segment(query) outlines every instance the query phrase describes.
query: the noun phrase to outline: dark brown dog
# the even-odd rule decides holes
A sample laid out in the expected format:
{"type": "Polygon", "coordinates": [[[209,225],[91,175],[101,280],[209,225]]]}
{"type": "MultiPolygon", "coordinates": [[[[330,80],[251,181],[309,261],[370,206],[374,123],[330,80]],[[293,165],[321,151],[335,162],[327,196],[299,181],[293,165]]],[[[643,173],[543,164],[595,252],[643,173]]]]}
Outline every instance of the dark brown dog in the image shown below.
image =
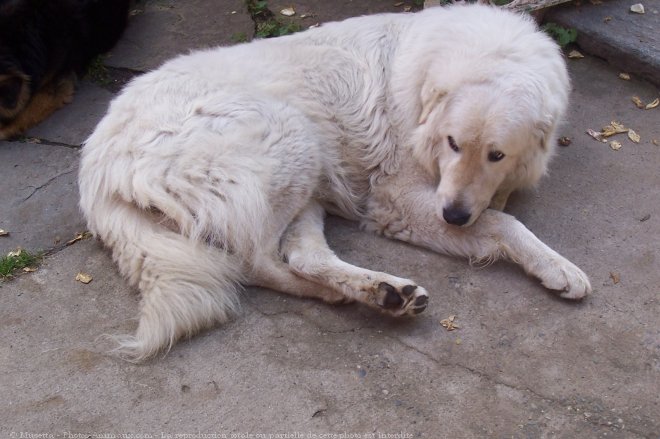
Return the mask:
{"type": "Polygon", "coordinates": [[[86,67],[94,57],[111,49],[122,33],[126,25],[130,0],[0,0],[0,140],[14,137],[43,120],[56,110],[71,101],[77,76],[84,73],[86,67]]]}

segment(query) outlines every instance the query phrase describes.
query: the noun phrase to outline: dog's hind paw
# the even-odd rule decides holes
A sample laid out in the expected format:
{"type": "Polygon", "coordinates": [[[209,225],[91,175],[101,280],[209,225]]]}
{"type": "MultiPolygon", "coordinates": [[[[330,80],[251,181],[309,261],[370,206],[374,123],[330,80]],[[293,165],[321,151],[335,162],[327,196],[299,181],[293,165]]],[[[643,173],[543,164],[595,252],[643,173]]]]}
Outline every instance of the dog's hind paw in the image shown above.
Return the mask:
{"type": "Polygon", "coordinates": [[[378,286],[378,297],[377,304],[386,312],[395,316],[414,315],[421,313],[426,309],[428,302],[428,294],[425,289],[419,286],[410,284],[399,288],[393,286],[385,282],[381,282],[378,286]]]}
{"type": "Polygon", "coordinates": [[[586,274],[576,266],[567,260],[563,260],[553,261],[543,273],[539,276],[544,286],[549,289],[559,291],[562,298],[576,300],[581,299],[592,292],[590,282],[586,274]]]}

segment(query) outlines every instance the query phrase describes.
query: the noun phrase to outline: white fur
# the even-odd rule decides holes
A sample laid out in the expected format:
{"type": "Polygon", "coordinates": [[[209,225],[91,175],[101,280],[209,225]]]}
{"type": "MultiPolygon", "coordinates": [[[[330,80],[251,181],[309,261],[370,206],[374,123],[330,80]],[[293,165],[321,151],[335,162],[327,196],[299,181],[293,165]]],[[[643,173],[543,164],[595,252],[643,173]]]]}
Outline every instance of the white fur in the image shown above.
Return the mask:
{"type": "Polygon", "coordinates": [[[237,307],[235,287],[240,282],[334,302],[356,300],[394,315],[415,314],[426,308],[427,292],[412,281],[355,267],[337,259],[322,237],[325,211],[360,221],[365,228],[442,252],[490,261],[503,256],[520,264],[549,288],[561,290],[563,297],[580,298],[590,291],[589,280],[578,268],[546,246],[513,217],[486,207],[502,208],[510,191],[534,184],[544,172],[554,147],[554,132],[568,101],[568,78],[560,50],[526,18],[484,6],[435,8],[416,14],[375,15],[330,24],[292,36],[203,51],[180,57],[128,84],[84,146],[79,179],[82,208],[91,230],[110,247],[121,272],[143,293],[137,335],[119,339],[121,352],[140,361],[205,327],[224,321],[237,307]],[[464,228],[444,222],[442,209],[459,204],[472,215],[464,228]],[[498,163],[488,162],[488,152],[498,150],[507,156],[498,163]],[[449,149],[446,136],[453,136],[461,146],[460,154],[449,149]]]}

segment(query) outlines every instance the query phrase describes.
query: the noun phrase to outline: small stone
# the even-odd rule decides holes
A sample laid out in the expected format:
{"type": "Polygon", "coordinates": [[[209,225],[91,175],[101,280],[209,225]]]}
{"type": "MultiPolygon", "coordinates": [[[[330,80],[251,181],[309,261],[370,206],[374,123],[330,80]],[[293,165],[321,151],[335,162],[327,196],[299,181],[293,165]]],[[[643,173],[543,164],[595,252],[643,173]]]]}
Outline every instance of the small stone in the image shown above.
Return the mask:
{"type": "Polygon", "coordinates": [[[634,13],[640,14],[644,14],[645,12],[644,6],[640,3],[636,4],[635,4],[630,7],[630,11],[634,13]]]}
{"type": "Polygon", "coordinates": [[[281,15],[289,17],[294,16],[296,13],[293,7],[289,7],[281,10],[280,13],[281,15]]]}

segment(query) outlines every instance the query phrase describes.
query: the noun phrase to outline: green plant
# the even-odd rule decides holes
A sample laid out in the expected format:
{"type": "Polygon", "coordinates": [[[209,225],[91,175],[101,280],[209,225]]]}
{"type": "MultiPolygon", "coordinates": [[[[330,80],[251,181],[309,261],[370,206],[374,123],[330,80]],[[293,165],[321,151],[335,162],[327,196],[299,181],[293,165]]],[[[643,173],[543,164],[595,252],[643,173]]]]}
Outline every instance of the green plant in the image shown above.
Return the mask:
{"type": "Polygon", "coordinates": [[[255,37],[260,38],[266,38],[282,36],[300,31],[302,28],[298,23],[291,21],[280,21],[268,7],[267,1],[263,0],[246,0],[247,9],[255,23],[255,37]]]}
{"type": "Polygon", "coordinates": [[[572,28],[566,28],[552,22],[549,22],[542,26],[542,30],[549,34],[561,47],[564,47],[571,43],[575,42],[577,38],[577,30],[572,28]]]}
{"type": "Polygon", "coordinates": [[[301,29],[300,25],[296,23],[291,23],[285,24],[275,20],[263,24],[256,32],[255,36],[259,38],[266,38],[282,36],[300,31],[301,29]]]}
{"type": "Polygon", "coordinates": [[[86,78],[101,85],[108,85],[111,81],[110,75],[107,68],[103,64],[104,59],[104,55],[99,55],[92,60],[87,68],[85,75],[86,78]]]}
{"type": "Polygon", "coordinates": [[[11,252],[6,256],[0,258],[0,278],[6,278],[11,276],[14,271],[20,269],[32,266],[36,264],[41,260],[42,256],[40,253],[34,254],[20,248],[11,252]]]}
{"type": "Polygon", "coordinates": [[[231,40],[236,43],[248,42],[248,35],[243,32],[237,32],[231,35],[231,40]]]}

